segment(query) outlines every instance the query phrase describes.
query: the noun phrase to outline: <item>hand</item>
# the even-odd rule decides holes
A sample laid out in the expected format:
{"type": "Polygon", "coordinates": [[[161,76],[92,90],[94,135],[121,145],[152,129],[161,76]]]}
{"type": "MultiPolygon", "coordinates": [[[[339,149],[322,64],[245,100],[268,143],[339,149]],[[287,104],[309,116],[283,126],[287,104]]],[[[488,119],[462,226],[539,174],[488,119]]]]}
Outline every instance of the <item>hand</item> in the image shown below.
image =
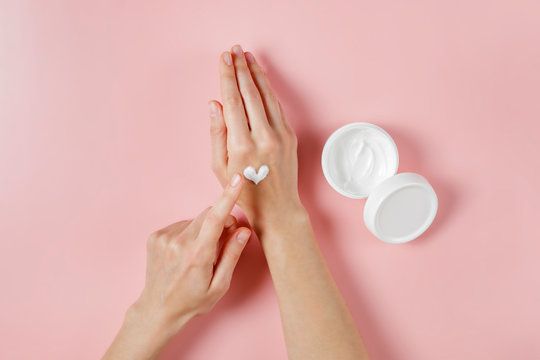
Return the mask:
{"type": "Polygon", "coordinates": [[[235,45],[230,52],[224,52],[220,58],[220,77],[223,106],[217,101],[210,101],[212,156],[212,169],[223,186],[232,173],[242,172],[249,164],[258,170],[261,165],[267,165],[270,170],[268,176],[257,185],[248,181],[238,203],[257,232],[267,227],[281,224],[294,213],[303,209],[299,199],[297,185],[297,139],[265,74],[250,52],[244,53],[240,45],[235,45]]]}
{"type": "Polygon", "coordinates": [[[196,315],[208,312],[228,289],[234,268],[245,245],[250,236],[250,230],[246,228],[237,228],[236,219],[230,214],[240,194],[244,181],[242,176],[236,174],[215,206],[207,209],[191,221],[180,221],[152,234],[148,241],[147,274],[146,284],[138,303],[143,307],[150,309],[153,314],[160,313],[168,323],[182,323],[184,319],[189,319],[196,315]],[[224,240],[222,252],[218,259],[220,240],[224,240]]]}
{"type": "Polygon", "coordinates": [[[236,220],[230,213],[240,195],[244,180],[241,175],[235,174],[216,205],[205,210],[193,220],[177,222],[152,234],[147,243],[147,264],[146,283],[141,295],[128,311],[125,322],[118,336],[104,358],[112,358],[147,359],[155,357],[168,340],[173,336],[194,316],[208,312],[225,293],[228,289],[235,266],[251,234],[248,228],[238,227],[236,220]]]}

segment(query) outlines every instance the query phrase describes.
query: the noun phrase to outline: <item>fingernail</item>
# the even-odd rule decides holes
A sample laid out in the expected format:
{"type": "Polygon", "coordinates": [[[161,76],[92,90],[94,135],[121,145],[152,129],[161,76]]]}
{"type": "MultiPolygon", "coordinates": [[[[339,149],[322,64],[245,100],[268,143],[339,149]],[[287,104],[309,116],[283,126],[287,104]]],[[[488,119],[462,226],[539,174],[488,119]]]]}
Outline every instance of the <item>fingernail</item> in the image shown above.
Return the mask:
{"type": "Polygon", "coordinates": [[[250,236],[250,232],[246,231],[241,231],[237,236],[237,241],[242,244],[246,244],[250,236]]]}
{"type": "Polygon", "coordinates": [[[218,111],[216,104],[212,101],[210,101],[209,104],[209,108],[210,116],[213,117],[217,115],[217,109],[218,111]]]}
{"type": "Polygon", "coordinates": [[[232,58],[230,52],[225,52],[223,56],[223,59],[227,66],[228,65],[232,65],[232,58]]]}
{"type": "Polygon", "coordinates": [[[231,183],[230,183],[232,187],[235,187],[240,183],[241,177],[238,173],[236,173],[231,180],[231,183]]]}
{"type": "Polygon", "coordinates": [[[243,54],[243,51],[241,46],[239,45],[234,45],[232,49],[232,51],[233,51],[235,55],[240,56],[243,54]]]}
{"type": "Polygon", "coordinates": [[[255,63],[255,59],[253,55],[249,52],[246,52],[245,55],[248,62],[249,63],[255,63]]]}

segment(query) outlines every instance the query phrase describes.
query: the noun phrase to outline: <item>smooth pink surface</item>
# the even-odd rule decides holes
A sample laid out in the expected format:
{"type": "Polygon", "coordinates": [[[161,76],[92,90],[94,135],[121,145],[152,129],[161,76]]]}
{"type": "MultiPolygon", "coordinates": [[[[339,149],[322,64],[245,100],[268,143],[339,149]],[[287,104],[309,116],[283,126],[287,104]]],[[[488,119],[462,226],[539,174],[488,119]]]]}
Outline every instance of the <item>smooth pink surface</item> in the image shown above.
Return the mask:
{"type": "MultiPolygon", "coordinates": [[[[252,51],[266,68],[300,140],[300,188],[324,253],[374,359],[540,359],[540,216],[540,6],[538,1],[267,1],[0,1],[0,359],[95,359],[102,355],[120,326],[126,308],[136,299],[144,283],[146,237],[150,232],[182,218],[190,218],[215,200],[221,191],[210,170],[207,101],[219,97],[217,62],[220,52],[237,42],[252,51]],[[400,154],[400,172],[415,171],[429,179],[439,195],[440,210],[432,228],[421,238],[405,245],[389,245],[376,240],[362,224],[363,201],[344,198],[326,184],[319,163],[324,140],[338,127],[357,120],[379,124],[395,138],[400,154]]],[[[286,355],[275,294],[259,245],[253,240],[239,264],[230,291],[213,312],[192,322],[165,352],[163,359],[284,359],[286,355]]]]}

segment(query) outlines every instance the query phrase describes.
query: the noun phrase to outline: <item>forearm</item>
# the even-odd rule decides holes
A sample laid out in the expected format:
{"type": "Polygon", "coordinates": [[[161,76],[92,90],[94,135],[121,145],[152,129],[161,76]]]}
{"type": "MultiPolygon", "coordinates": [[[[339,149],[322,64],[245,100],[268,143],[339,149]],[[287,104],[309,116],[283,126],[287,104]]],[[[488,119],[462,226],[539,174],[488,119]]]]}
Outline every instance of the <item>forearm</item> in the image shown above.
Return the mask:
{"type": "Polygon", "coordinates": [[[308,215],[304,210],[287,217],[286,224],[282,224],[279,231],[271,230],[266,231],[264,227],[260,229],[261,242],[270,270],[278,298],[289,359],[367,359],[363,345],[353,320],[327,267],[314,236],[308,215]]]}

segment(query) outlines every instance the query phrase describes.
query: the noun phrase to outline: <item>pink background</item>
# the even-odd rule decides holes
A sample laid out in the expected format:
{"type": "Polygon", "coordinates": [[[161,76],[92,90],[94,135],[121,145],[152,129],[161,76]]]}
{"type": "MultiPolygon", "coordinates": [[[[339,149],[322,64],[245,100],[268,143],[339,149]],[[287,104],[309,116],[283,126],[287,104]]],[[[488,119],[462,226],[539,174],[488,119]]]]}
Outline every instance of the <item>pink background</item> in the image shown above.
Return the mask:
{"type": "MultiPolygon", "coordinates": [[[[0,359],[95,359],[102,355],[121,324],[125,309],[136,299],[144,283],[146,237],[150,232],[180,219],[192,217],[215,200],[221,191],[209,168],[209,150],[207,100],[219,97],[217,62],[220,52],[237,42],[253,52],[267,70],[300,140],[300,188],[325,256],[353,314],[373,359],[540,359],[540,293],[540,159],[540,6],[538,1],[265,1],[3,1],[0,9],[0,359]],[[441,208],[433,225],[423,237],[406,245],[388,245],[373,238],[362,222],[363,201],[342,197],[326,183],[319,164],[324,140],[338,127],[353,121],[373,122],[393,135],[401,155],[399,172],[414,171],[428,178],[438,193],[441,208]]],[[[251,242],[235,273],[232,288],[213,312],[192,322],[164,353],[163,359],[282,359],[286,357],[275,294],[259,245],[251,242]]]]}

